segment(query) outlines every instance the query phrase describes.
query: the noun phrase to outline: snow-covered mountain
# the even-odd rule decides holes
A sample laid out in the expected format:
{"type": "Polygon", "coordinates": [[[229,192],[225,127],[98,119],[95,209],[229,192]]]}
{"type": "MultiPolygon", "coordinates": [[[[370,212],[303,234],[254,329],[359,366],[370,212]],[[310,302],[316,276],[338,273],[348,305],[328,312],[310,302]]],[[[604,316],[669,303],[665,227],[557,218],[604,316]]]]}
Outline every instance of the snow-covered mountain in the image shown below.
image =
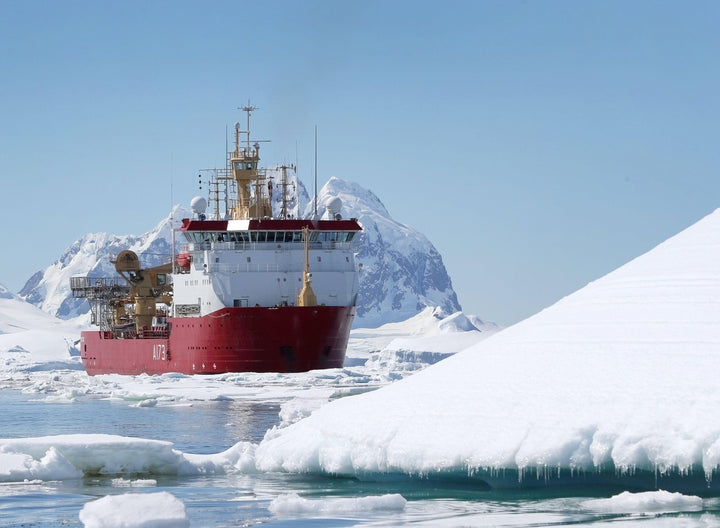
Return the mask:
{"type": "MultiPolygon", "coordinates": [[[[320,191],[318,201],[318,214],[326,214],[325,205],[330,198],[338,197],[343,201],[342,216],[357,218],[364,229],[357,242],[358,258],[361,269],[356,325],[368,327],[404,320],[417,314],[427,307],[439,308],[439,314],[448,315],[461,309],[440,255],[427,238],[413,228],[393,220],[384,206],[373,193],[356,184],[333,178],[320,191]]],[[[190,216],[189,210],[176,206],[172,214],[160,221],[155,228],[140,236],[94,233],[86,235],[71,245],[55,263],[31,277],[19,293],[22,298],[50,314],[65,319],[81,316],[89,312],[89,304],[83,299],[73,298],[69,285],[70,277],[78,274],[93,277],[113,277],[116,273],[108,258],[128,248],[139,255],[144,265],[151,266],[170,261],[172,252],[171,221],[177,227],[181,219],[190,216]]],[[[311,217],[314,212],[314,203],[293,170],[288,170],[287,214],[293,217],[311,217]]],[[[276,191],[273,196],[273,209],[277,216],[283,205],[280,189],[280,173],[277,169],[271,173],[274,178],[276,191]]]]}
{"type": "Polygon", "coordinates": [[[60,258],[47,268],[34,274],[26,283],[19,293],[20,297],[50,314],[63,319],[73,318],[89,313],[89,305],[85,299],[74,298],[70,290],[70,277],[77,275],[85,275],[91,277],[111,277],[117,275],[114,266],[110,261],[110,255],[116,255],[127,248],[140,255],[144,265],[153,266],[170,261],[172,253],[172,239],[171,224],[179,225],[180,219],[190,215],[188,210],[176,206],[171,214],[158,223],[154,228],[141,236],[127,235],[120,236],[103,233],[89,233],[71,245],[60,258]]]}
{"type": "MultiPolygon", "coordinates": [[[[342,200],[343,207],[341,213],[345,217],[357,218],[363,229],[359,237],[357,260],[361,266],[359,299],[357,315],[364,326],[378,326],[384,323],[402,321],[417,314],[426,307],[439,307],[446,316],[462,309],[458,301],[440,254],[426,237],[414,228],[394,220],[377,196],[359,185],[333,177],[323,187],[318,196],[318,213],[322,213],[329,200],[336,197],[342,200]]],[[[312,211],[312,204],[309,204],[304,216],[309,217],[312,211]]]]}

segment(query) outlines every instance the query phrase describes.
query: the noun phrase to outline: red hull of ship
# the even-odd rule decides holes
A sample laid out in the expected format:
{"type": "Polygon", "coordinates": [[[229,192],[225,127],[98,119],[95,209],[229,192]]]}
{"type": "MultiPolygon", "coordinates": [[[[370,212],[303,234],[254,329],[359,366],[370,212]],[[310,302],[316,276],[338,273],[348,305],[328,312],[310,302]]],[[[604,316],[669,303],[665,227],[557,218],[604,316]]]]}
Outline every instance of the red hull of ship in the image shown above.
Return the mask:
{"type": "Polygon", "coordinates": [[[168,318],[170,330],[168,338],[114,338],[111,334],[99,331],[82,332],[81,357],[88,375],[112,373],[130,375],[175,372],[187,374],[211,374],[231,372],[301,372],[310,370],[342,367],[355,310],[353,307],[313,306],[309,307],[284,307],[262,308],[258,307],[226,308],[204,317],[168,318]]]}

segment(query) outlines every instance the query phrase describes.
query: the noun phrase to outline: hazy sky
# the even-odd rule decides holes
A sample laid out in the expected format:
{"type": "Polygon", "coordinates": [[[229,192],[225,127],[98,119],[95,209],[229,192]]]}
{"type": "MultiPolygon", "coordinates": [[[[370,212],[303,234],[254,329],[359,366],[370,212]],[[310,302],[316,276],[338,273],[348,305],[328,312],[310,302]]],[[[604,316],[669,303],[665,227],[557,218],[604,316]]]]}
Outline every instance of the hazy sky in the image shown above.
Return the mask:
{"type": "Polygon", "coordinates": [[[336,175],[374,191],[395,219],[420,229],[439,249],[465,311],[505,325],[525,318],[642,253],[719,207],[720,2],[606,1],[265,1],[0,1],[0,169],[4,223],[0,283],[17,292],[33,273],[53,263],[71,243],[89,231],[141,235],[168,214],[171,202],[187,204],[197,192],[197,169],[223,165],[226,129],[243,116],[235,109],[251,100],[259,109],[252,122],[257,137],[273,140],[264,146],[265,163],[299,161],[300,175],[311,188],[314,126],[319,128],[319,184],[336,175]]]}

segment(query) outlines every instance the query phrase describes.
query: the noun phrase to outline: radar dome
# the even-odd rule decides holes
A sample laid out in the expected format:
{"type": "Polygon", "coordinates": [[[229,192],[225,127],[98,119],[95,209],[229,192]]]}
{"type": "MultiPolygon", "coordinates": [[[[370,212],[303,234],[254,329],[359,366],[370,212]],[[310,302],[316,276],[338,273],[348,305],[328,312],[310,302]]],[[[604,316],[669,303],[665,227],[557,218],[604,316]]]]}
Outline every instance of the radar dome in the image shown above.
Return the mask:
{"type": "Polygon", "coordinates": [[[342,208],[342,200],[338,197],[334,197],[329,199],[326,203],[326,208],[329,213],[333,216],[338,214],[342,208]]]}
{"type": "Polygon", "coordinates": [[[205,198],[201,196],[197,196],[192,199],[190,204],[191,206],[191,210],[196,214],[200,215],[205,213],[207,205],[207,202],[205,198]]]}

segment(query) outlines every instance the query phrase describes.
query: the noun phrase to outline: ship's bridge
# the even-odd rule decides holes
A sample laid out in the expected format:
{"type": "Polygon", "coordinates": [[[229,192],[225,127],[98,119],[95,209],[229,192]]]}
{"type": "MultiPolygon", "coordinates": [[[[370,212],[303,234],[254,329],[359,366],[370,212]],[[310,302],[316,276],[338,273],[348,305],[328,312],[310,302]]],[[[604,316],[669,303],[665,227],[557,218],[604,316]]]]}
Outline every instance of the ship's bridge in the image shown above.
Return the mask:
{"type": "Polygon", "coordinates": [[[303,243],[303,229],[307,227],[310,231],[309,243],[314,246],[321,245],[328,243],[337,244],[350,243],[361,228],[355,219],[345,220],[321,220],[317,221],[303,220],[269,220],[223,221],[205,221],[184,219],[181,231],[185,236],[188,243],[193,244],[193,250],[214,248],[241,249],[234,246],[222,246],[218,244],[229,244],[238,245],[272,243],[303,243]]]}
{"type": "Polygon", "coordinates": [[[178,272],[174,278],[175,314],[179,316],[195,316],[206,315],[225,307],[264,306],[295,306],[304,283],[303,277],[309,274],[318,305],[335,306],[351,306],[355,304],[358,287],[357,274],[352,243],[361,228],[356,220],[229,220],[225,221],[185,219],[180,230],[188,242],[188,248],[178,255],[178,272]]]}

